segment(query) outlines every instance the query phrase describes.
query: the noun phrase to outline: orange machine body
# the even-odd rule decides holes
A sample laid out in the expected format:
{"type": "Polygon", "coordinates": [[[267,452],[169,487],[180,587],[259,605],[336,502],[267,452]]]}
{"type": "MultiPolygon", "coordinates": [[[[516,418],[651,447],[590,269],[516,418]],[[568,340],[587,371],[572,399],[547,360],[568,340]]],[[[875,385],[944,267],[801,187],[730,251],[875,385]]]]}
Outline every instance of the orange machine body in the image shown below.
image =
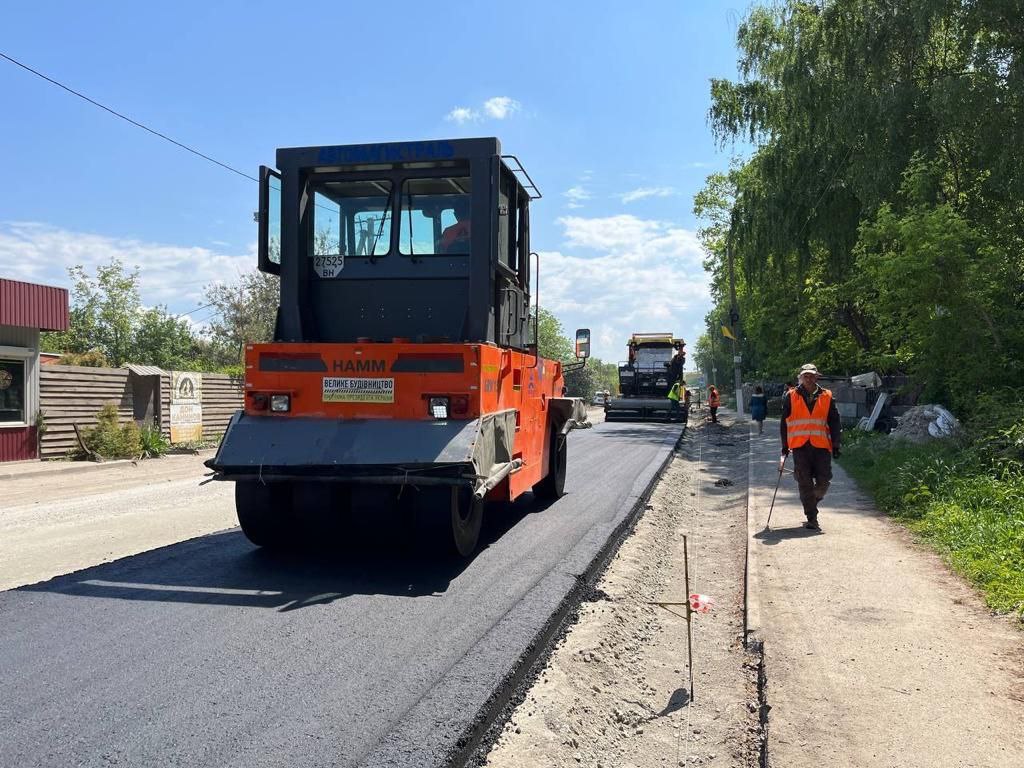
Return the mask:
{"type": "Polygon", "coordinates": [[[272,343],[247,345],[245,359],[245,414],[252,416],[269,416],[286,420],[296,417],[348,420],[390,419],[436,421],[430,409],[430,398],[448,397],[448,420],[471,420],[490,413],[516,409],[513,458],[522,460],[522,466],[489,492],[487,498],[512,500],[533,487],[549,470],[550,399],[562,397],[564,377],[561,363],[489,344],[425,343],[395,342],[389,343],[272,343]],[[274,394],[290,396],[288,412],[273,412],[268,405],[274,394]]]}

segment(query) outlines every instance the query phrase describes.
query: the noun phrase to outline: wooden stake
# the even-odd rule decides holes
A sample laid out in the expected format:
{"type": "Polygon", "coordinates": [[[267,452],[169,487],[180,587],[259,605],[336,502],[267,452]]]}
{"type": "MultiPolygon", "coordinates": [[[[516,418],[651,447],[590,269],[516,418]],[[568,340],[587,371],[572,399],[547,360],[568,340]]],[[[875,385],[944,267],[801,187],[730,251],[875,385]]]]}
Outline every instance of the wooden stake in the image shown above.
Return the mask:
{"type": "Polygon", "coordinates": [[[690,683],[690,689],[689,694],[691,703],[694,699],[694,680],[692,646],[692,615],[693,611],[690,602],[690,586],[688,566],[688,540],[686,535],[683,536],[684,550],[684,574],[686,601],[687,641],[689,679],[690,683]]]}

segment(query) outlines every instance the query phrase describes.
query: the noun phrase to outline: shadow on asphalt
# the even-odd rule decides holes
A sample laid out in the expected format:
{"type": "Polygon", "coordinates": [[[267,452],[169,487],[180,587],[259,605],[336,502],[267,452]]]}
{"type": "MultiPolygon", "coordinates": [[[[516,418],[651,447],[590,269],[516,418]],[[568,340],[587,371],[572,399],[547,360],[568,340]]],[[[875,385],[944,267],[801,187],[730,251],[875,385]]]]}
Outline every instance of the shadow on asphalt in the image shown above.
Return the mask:
{"type": "Polygon", "coordinates": [[[479,548],[473,558],[462,560],[425,551],[409,536],[396,536],[389,520],[370,528],[364,526],[346,541],[336,540],[329,534],[319,539],[310,536],[287,550],[275,551],[254,547],[238,529],[212,534],[20,588],[25,591],[119,600],[216,605],[291,611],[357,595],[390,595],[404,597],[439,596],[448,590],[450,583],[526,516],[544,511],[551,503],[535,503],[530,493],[511,504],[490,504],[485,515],[479,548]]]}

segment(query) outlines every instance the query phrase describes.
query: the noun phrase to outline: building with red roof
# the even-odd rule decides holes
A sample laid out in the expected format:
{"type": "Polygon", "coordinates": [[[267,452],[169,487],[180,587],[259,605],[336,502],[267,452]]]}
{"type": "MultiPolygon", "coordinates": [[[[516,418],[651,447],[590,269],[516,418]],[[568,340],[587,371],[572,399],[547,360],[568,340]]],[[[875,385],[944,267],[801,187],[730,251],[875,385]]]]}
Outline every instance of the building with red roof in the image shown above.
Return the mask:
{"type": "Polygon", "coordinates": [[[68,294],[67,289],[0,278],[0,462],[38,458],[37,431],[37,414],[39,407],[40,331],[66,331],[69,325],[68,294]]]}

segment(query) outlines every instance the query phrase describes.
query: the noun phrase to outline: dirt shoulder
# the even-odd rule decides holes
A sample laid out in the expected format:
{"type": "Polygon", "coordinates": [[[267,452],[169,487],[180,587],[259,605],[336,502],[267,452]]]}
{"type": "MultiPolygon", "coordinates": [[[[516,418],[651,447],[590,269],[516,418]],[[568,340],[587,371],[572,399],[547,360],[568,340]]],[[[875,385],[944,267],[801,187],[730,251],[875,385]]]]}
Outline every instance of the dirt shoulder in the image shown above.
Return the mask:
{"type": "Polygon", "coordinates": [[[979,596],[945,566],[938,556],[916,544],[907,532],[876,511],[841,468],[835,466],[833,484],[821,507],[821,535],[800,528],[803,517],[792,475],[784,475],[768,531],[764,526],[778,474],[778,421],[766,423],[765,435],[751,438],[751,569],[759,588],[751,596],[759,602],[757,634],[763,638],[770,712],[768,753],[772,765],[790,768],[844,764],[861,768],[975,767],[1008,768],[1024,766],[1024,635],[1005,618],[990,615],[979,596]]]}
{"type": "Polygon", "coordinates": [[[212,483],[200,486],[207,471],[202,462],[206,456],[171,456],[87,473],[55,473],[51,476],[7,479],[0,482],[0,589],[8,589],[235,526],[232,484],[212,483]]]}
{"type": "Polygon", "coordinates": [[[577,622],[567,631],[502,731],[484,764],[498,768],[582,765],[587,766],[757,766],[760,734],[757,712],[756,660],[743,649],[743,557],[745,537],[746,431],[726,425],[699,426],[694,422],[636,526],[597,585],[592,600],[581,605],[577,622]],[[695,681],[692,701],[687,664],[685,620],[649,603],[685,601],[682,535],[688,535],[691,590],[715,597],[714,612],[696,617],[693,624],[695,681]]]}

